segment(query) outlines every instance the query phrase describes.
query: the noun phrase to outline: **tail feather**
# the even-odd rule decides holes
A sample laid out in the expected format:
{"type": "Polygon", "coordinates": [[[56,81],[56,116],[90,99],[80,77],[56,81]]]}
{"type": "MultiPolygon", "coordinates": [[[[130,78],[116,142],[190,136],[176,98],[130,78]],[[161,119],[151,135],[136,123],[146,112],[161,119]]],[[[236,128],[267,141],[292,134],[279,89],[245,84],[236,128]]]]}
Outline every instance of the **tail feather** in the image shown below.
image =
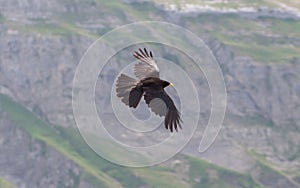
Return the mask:
{"type": "Polygon", "coordinates": [[[129,106],[135,108],[136,108],[140,101],[143,95],[143,89],[141,87],[137,86],[133,88],[132,89],[129,95],[129,106]]]}
{"type": "Polygon", "coordinates": [[[124,74],[121,74],[118,78],[116,84],[116,92],[118,97],[120,97],[122,102],[131,107],[135,107],[136,101],[132,101],[134,102],[134,105],[133,106],[129,104],[132,104],[129,99],[130,99],[131,90],[136,87],[137,80],[128,76],[124,74]]]}

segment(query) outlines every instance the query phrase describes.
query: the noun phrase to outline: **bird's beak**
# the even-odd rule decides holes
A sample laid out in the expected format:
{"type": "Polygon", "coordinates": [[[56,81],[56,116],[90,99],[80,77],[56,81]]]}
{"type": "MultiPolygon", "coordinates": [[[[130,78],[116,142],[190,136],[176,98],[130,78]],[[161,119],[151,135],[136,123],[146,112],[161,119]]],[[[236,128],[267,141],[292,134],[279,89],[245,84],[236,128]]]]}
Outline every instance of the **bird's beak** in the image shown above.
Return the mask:
{"type": "Polygon", "coordinates": [[[171,84],[169,85],[174,87],[174,84],[173,83],[169,83],[171,84]]]}

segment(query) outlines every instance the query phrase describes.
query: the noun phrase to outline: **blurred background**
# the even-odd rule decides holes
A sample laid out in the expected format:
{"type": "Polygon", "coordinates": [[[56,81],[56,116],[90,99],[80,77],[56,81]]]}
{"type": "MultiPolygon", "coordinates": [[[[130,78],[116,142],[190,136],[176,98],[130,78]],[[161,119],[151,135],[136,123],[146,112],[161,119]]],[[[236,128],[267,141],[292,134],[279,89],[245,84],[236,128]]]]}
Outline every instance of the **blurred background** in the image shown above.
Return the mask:
{"type": "MultiPolygon", "coordinates": [[[[104,188],[126,187],[130,188],[195,187],[265,188],[300,187],[300,26],[300,2],[296,0],[234,0],[230,1],[216,0],[199,1],[191,0],[162,1],[158,0],[51,0],[0,0],[0,188],[18,187],[23,188],[57,187],[104,188]],[[98,38],[113,28],[134,22],[151,20],[170,22],[186,28],[202,38],[217,58],[223,73],[228,94],[227,109],[223,127],[214,144],[205,153],[198,153],[199,142],[210,114],[210,100],[207,83],[204,77],[195,75],[198,80],[200,101],[204,106],[201,110],[199,128],[194,138],[182,152],[164,163],[153,167],[143,168],[126,168],[111,163],[101,158],[89,148],[79,135],[74,120],[72,108],[72,84],[76,67],[87,48],[98,38]]],[[[169,51],[163,51],[155,54],[180,62],[181,57],[177,57],[169,51]]],[[[142,135],[133,142],[144,140],[142,135]]],[[[113,65],[108,71],[115,72],[113,65]]],[[[111,105],[109,101],[102,105],[111,105]]],[[[126,138],[126,132],[120,136],[126,138]]]]}

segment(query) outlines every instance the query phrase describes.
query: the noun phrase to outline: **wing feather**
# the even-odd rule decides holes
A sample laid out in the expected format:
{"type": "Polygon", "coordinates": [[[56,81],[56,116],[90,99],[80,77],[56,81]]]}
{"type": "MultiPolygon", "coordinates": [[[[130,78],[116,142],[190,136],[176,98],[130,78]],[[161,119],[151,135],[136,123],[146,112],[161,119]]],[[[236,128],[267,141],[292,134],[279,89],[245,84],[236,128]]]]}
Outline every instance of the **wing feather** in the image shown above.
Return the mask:
{"type": "Polygon", "coordinates": [[[148,77],[159,77],[159,69],[156,63],[153,58],[152,53],[150,50],[149,54],[146,48],[144,48],[144,52],[142,49],[139,49],[139,52],[134,51],[133,56],[140,60],[141,62],[135,65],[134,70],[136,77],[140,78],[140,79],[148,77]]]}
{"type": "Polygon", "coordinates": [[[178,127],[181,128],[181,122],[180,113],[177,109],[173,101],[167,93],[163,90],[157,91],[159,90],[154,90],[156,91],[146,91],[144,95],[144,98],[150,109],[155,113],[161,116],[165,116],[165,121],[164,121],[166,130],[167,129],[171,129],[170,130],[172,133],[174,128],[177,132],[178,131],[178,127]]]}

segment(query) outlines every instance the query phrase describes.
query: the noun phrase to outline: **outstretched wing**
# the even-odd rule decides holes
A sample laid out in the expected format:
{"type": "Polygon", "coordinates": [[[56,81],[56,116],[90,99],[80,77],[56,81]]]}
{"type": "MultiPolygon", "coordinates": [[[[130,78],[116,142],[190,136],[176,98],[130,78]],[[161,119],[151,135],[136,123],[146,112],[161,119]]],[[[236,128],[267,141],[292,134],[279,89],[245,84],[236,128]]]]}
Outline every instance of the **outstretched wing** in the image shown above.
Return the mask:
{"type": "Polygon", "coordinates": [[[173,132],[173,128],[177,131],[178,131],[178,127],[182,129],[181,124],[180,113],[177,109],[173,101],[167,93],[163,90],[157,91],[146,91],[144,95],[144,98],[150,109],[155,113],[161,116],[165,116],[165,121],[164,121],[166,129],[170,129],[171,132],[173,132]]]}
{"type": "Polygon", "coordinates": [[[159,69],[156,63],[153,58],[152,53],[150,50],[148,54],[148,51],[145,49],[147,48],[144,48],[144,52],[142,49],[139,49],[139,52],[134,51],[133,56],[135,57],[141,61],[140,63],[136,64],[134,68],[134,72],[136,76],[137,77],[141,79],[148,77],[159,77],[159,69]]]}

